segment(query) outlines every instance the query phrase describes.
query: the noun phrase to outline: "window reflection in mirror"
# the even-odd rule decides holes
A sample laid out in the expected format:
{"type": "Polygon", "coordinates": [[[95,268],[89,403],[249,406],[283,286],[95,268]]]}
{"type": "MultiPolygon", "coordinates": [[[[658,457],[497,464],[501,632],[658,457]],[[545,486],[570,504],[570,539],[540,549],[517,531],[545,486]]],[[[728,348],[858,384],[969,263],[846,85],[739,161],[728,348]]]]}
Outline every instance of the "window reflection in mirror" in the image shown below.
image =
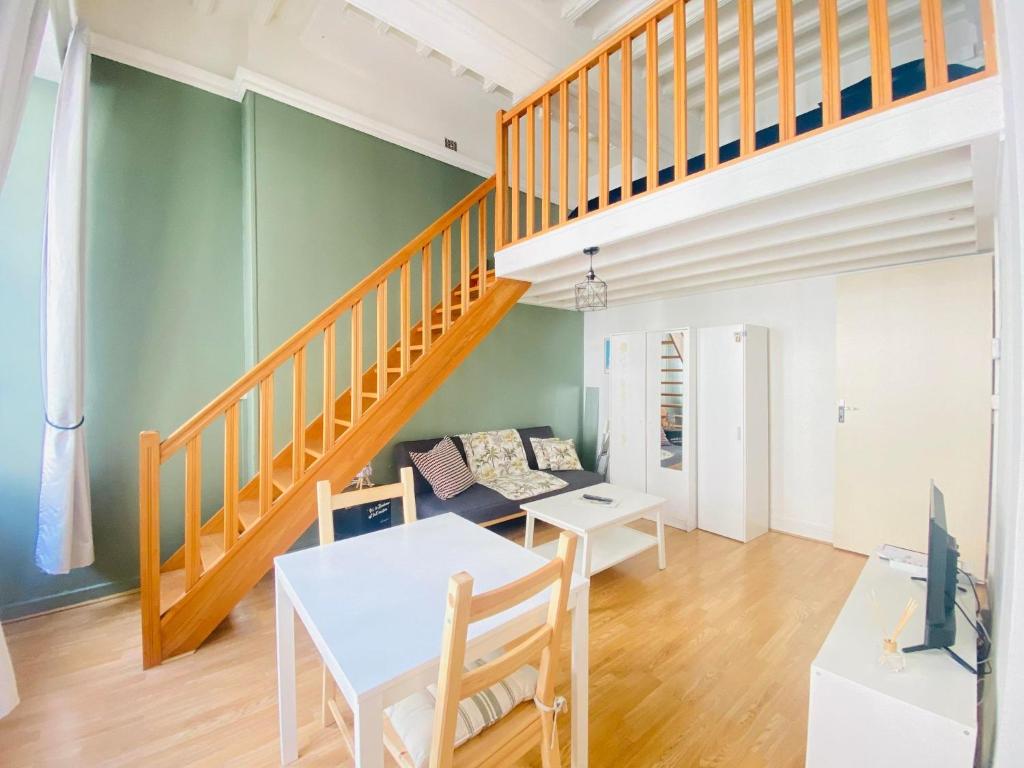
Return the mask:
{"type": "Polygon", "coordinates": [[[683,467],[684,408],[686,393],[684,389],[686,361],[684,357],[684,341],[682,332],[669,332],[663,334],[661,342],[660,411],[661,428],[660,433],[660,461],[663,468],[682,471],[683,467]]]}

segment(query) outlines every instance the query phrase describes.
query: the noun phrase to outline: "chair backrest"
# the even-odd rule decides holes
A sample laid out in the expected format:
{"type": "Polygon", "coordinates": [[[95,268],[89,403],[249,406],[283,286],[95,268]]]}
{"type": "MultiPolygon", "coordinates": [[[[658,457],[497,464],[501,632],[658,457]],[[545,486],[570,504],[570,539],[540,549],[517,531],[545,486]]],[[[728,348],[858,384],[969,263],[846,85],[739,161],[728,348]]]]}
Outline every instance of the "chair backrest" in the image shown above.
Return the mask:
{"type": "MultiPolygon", "coordinates": [[[[567,614],[567,606],[577,542],[576,534],[564,531],[559,538],[556,557],[539,569],[513,582],[473,597],[473,577],[463,571],[450,578],[430,758],[430,768],[449,768],[453,761],[459,701],[493,685],[528,663],[539,663],[536,698],[550,713],[554,705],[554,686],[558,668],[561,637],[567,614]],[[525,601],[548,587],[551,591],[546,620],[540,628],[521,639],[499,657],[469,671],[465,671],[467,637],[469,625],[495,615],[525,601]]],[[[550,738],[550,728],[554,727],[553,717],[541,717],[545,738],[550,738]]]]}
{"type": "Polygon", "coordinates": [[[414,482],[411,468],[401,468],[399,483],[354,490],[332,495],[329,481],[324,480],[317,483],[317,494],[319,541],[321,546],[331,543],[335,540],[334,517],[334,510],[353,507],[361,504],[397,498],[401,498],[403,502],[403,518],[405,523],[415,522],[416,518],[414,482]]]}

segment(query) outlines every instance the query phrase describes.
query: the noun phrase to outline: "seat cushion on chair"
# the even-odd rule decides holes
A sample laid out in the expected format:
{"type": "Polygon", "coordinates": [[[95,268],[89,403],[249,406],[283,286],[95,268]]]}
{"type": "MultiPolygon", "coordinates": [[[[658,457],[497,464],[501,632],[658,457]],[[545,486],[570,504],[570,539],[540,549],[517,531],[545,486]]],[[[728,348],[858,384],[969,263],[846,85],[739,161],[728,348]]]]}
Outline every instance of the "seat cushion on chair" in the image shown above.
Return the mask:
{"type": "MultiPolygon", "coordinates": [[[[526,665],[489,688],[459,702],[456,728],[455,747],[459,746],[500,720],[523,702],[532,699],[535,693],[538,674],[534,667],[526,665]]],[[[386,714],[416,768],[426,768],[429,760],[437,692],[436,684],[415,693],[386,709],[386,714]]],[[[500,652],[495,652],[469,665],[469,670],[500,656],[500,652]]]]}

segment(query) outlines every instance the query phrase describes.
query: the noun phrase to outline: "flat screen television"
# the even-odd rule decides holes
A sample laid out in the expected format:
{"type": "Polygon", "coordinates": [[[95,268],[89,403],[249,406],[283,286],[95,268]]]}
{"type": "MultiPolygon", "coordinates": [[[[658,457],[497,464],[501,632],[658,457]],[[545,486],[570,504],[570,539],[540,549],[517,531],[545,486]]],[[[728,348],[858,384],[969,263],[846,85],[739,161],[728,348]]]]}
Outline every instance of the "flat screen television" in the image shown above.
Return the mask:
{"type": "Polygon", "coordinates": [[[956,638],[956,602],[958,590],[958,565],[959,553],[956,541],[948,532],[945,511],[944,496],[932,481],[930,485],[930,501],[927,570],[927,583],[924,643],[903,649],[908,653],[932,649],[944,649],[963,666],[972,669],[950,649],[956,638]]]}

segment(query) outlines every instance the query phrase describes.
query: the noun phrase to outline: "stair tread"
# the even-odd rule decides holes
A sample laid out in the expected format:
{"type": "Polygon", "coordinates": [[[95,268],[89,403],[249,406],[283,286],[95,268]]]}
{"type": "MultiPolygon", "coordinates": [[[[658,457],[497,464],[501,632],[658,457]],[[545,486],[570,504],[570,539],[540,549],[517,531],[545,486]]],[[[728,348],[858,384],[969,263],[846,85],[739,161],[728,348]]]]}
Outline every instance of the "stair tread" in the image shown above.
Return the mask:
{"type": "Polygon", "coordinates": [[[258,499],[243,499],[239,500],[238,509],[238,517],[244,529],[247,530],[253,526],[259,518],[259,508],[258,499]]]}
{"type": "Polygon", "coordinates": [[[184,569],[177,569],[177,570],[166,572],[160,574],[160,611],[162,615],[175,602],[184,594],[185,577],[184,569]]]}
{"type": "Polygon", "coordinates": [[[204,570],[209,569],[220,557],[223,553],[223,531],[217,531],[202,535],[200,538],[200,554],[204,570]]]}

